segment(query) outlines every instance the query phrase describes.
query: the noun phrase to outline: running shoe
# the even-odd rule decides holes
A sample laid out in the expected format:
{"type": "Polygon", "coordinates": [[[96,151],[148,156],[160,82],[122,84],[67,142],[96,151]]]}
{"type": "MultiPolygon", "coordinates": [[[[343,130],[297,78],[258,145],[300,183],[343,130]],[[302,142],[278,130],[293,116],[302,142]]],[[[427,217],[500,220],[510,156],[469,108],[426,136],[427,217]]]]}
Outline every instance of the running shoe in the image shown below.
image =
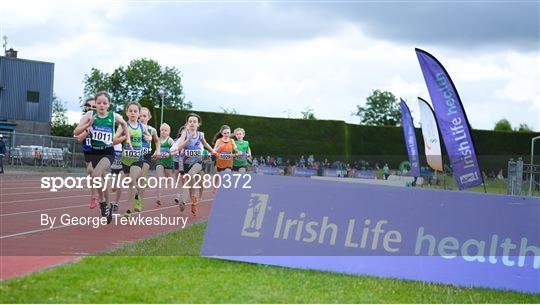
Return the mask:
{"type": "Polygon", "coordinates": [[[108,204],[106,203],[108,202],[99,202],[100,206],[101,216],[104,217],[108,217],[109,213],[110,213],[108,204]]]}
{"type": "Polygon", "coordinates": [[[156,200],[156,204],[159,206],[161,206],[161,201],[160,200],[156,200]]]}
{"type": "Polygon", "coordinates": [[[108,209],[108,213],[106,217],[107,217],[107,224],[110,224],[112,222],[113,214],[113,210],[114,208],[112,203],[111,203],[108,209]]]}
{"type": "Polygon", "coordinates": [[[191,211],[193,216],[196,216],[197,214],[197,206],[196,208],[197,202],[197,197],[194,195],[192,195],[191,198],[191,211]]]}
{"type": "Polygon", "coordinates": [[[176,204],[179,204],[180,202],[180,198],[181,200],[179,192],[177,195],[176,193],[174,200],[176,204]]]}
{"type": "Polygon", "coordinates": [[[198,212],[196,204],[191,204],[191,211],[193,216],[197,216],[197,212],[198,212]]]}
{"type": "Polygon", "coordinates": [[[142,210],[142,202],[140,197],[138,193],[135,196],[135,202],[134,211],[137,212],[141,212],[142,210]]]}
{"type": "Polygon", "coordinates": [[[93,197],[92,197],[90,201],[90,203],[89,208],[92,209],[96,208],[98,203],[97,198],[93,197]]]}
{"type": "Polygon", "coordinates": [[[132,214],[131,210],[128,209],[124,214],[123,217],[125,218],[129,218],[127,219],[131,218],[132,214]]]}
{"type": "Polygon", "coordinates": [[[184,211],[186,207],[186,203],[185,202],[181,202],[180,204],[179,202],[179,206],[180,212],[183,212],[184,211]]]}
{"type": "Polygon", "coordinates": [[[112,210],[113,212],[117,212],[119,208],[119,207],[118,203],[113,202],[112,204],[111,202],[112,206],[112,210]]]}

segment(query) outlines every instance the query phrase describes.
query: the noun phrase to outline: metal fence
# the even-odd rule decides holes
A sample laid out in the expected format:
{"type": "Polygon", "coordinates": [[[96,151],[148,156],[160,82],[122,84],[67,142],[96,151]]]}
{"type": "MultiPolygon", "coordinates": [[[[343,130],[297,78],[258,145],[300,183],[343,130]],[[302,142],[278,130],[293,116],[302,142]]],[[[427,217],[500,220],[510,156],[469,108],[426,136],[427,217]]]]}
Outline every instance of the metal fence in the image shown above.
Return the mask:
{"type": "Polygon", "coordinates": [[[40,135],[13,132],[11,133],[3,134],[7,152],[6,156],[4,160],[14,166],[30,165],[39,166],[74,167],[85,167],[84,156],[82,150],[82,145],[75,138],[40,135]]]}

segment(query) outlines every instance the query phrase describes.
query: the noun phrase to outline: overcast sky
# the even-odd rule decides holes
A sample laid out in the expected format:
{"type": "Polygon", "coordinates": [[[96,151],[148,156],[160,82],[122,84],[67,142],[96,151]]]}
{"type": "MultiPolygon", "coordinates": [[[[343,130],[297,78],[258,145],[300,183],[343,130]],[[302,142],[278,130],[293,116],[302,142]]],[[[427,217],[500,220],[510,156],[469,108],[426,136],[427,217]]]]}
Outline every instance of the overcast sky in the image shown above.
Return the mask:
{"type": "Polygon", "coordinates": [[[91,2],[67,1],[18,1],[0,3],[0,35],[8,35],[8,46],[20,51],[18,57],[55,62],[55,94],[68,103],[71,119],[79,119],[78,97],[82,95],[84,75],[93,67],[109,72],[133,59],[144,57],[157,60],[160,64],[180,68],[186,100],[192,100],[194,110],[221,111],[221,107],[236,110],[241,114],[281,117],[300,117],[305,108],[312,108],[317,118],[343,120],[357,124],[358,118],[350,115],[376,89],[387,90],[408,101],[416,124],[420,123],[416,96],[430,100],[414,50],[418,46],[439,58],[453,79],[473,128],[492,129],[496,121],[506,117],[514,126],[525,123],[540,131],[540,78],[539,1],[533,1],[317,1],[208,1],[203,3],[192,1],[141,2],[133,1],[95,1],[91,2]]]}

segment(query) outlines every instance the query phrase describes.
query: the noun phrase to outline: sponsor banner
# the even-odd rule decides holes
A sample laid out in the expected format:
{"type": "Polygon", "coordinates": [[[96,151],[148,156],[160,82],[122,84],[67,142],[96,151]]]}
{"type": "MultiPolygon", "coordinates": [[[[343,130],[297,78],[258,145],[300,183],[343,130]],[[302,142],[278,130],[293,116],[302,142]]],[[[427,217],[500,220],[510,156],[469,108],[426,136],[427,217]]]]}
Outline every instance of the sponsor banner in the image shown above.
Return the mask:
{"type": "Polygon", "coordinates": [[[433,169],[441,172],[443,171],[442,156],[441,148],[437,124],[433,110],[426,100],[424,100],[418,96],[418,100],[421,118],[421,125],[424,142],[425,150],[426,157],[428,165],[433,169]]]}
{"type": "Polygon", "coordinates": [[[411,171],[412,175],[416,177],[420,176],[420,167],[418,154],[418,150],[413,120],[408,107],[404,100],[400,98],[400,105],[402,116],[402,122],[404,134],[405,141],[409,158],[409,162],[411,167],[411,171]]]}
{"type": "Polygon", "coordinates": [[[537,218],[540,213],[540,199],[536,198],[398,187],[273,176],[253,176],[251,189],[221,189],[216,193],[201,255],[274,265],[436,282],[466,286],[475,286],[540,293],[540,223],[537,218]]]}
{"type": "Polygon", "coordinates": [[[347,171],[345,170],[339,170],[335,169],[325,168],[323,172],[323,176],[332,177],[344,177],[347,175],[347,171]]]}
{"type": "Polygon", "coordinates": [[[472,137],[471,138],[470,128],[465,111],[456,89],[450,77],[444,68],[437,59],[430,54],[420,49],[416,49],[416,53],[429,92],[440,131],[452,165],[454,178],[460,190],[483,184],[483,179],[477,158],[472,137]]]}
{"type": "Polygon", "coordinates": [[[308,177],[315,176],[317,175],[317,171],[316,169],[312,169],[306,168],[297,167],[294,169],[293,176],[302,177],[308,177]]]}
{"type": "Polygon", "coordinates": [[[369,179],[377,179],[376,172],[374,171],[369,170],[365,171],[361,170],[357,170],[359,171],[356,171],[355,176],[356,178],[369,179]]]}
{"type": "Polygon", "coordinates": [[[270,175],[280,175],[281,173],[281,171],[279,167],[263,166],[257,166],[259,167],[255,167],[255,173],[259,174],[270,175]]]}

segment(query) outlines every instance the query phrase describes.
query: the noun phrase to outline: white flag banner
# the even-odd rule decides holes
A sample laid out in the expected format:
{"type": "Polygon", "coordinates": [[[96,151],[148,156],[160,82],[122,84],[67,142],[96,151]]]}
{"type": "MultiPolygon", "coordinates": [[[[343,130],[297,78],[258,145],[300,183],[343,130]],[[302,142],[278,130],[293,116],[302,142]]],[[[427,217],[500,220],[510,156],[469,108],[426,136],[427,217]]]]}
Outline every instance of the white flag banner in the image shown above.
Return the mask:
{"type": "Polygon", "coordinates": [[[443,172],[442,157],[441,148],[437,124],[433,111],[431,107],[426,101],[419,97],[418,99],[421,117],[421,123],[423,138],[424,140],[426,157],[428,165],[435,170],[443,172]]]}

